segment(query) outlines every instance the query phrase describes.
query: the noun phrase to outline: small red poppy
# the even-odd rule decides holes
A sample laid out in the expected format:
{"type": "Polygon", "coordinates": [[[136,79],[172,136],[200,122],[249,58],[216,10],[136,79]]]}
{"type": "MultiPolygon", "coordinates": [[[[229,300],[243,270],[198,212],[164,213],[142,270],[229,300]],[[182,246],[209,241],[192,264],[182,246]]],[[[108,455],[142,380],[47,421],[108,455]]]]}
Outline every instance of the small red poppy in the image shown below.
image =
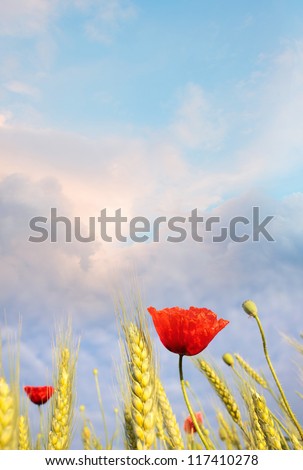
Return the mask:
{"type": "Polygon", "coordinates": [[[198,308],[191,306],[188,310],[178,307],[166,308],[162,310],[157,310],[153,307],[150,307],[146,310],[151,314],[155,328],[159,336],[161,341],[166,348],[172,352],[181,355],[193,356],[204,350],[217,334],[220,331],[230,322],[223,319],[218,319],[215,313],[205,308],[198,308]]]}
{"type": "Polygon", "coordinates": [[[52,396],[55,390],[52,386],[24,386],[24,390],[29,398],[34,404],[39,405],[45,404],[52,396]]]}
{"type": "MultiPolygon", "coordinates": [[[[191,434],[197,431],[194,424],[192,419],[191,416],[189,416],[185,419],[184,424],[184,431],[189,434],[191,434]]],[[[199,425],[202,424],[203,421],[201,412],[196,412],[195,415],[197,422],[199,425]]]]}

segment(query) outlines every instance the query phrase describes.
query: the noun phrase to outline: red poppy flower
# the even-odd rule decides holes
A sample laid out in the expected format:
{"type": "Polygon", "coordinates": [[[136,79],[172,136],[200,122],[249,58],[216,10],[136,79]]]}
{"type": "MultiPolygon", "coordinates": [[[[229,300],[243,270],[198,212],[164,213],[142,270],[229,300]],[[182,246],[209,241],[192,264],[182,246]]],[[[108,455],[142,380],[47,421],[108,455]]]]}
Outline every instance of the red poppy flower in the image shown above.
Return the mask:
{"type": "MultiPolygon", "coordinates": [[[[192,419],[191,416],[189,416],[185,419],[184,424],[184,431],[189,434],[191,434],[197,431],[194,424],[192,419]]],[[[195,416],[199,425],[202,424],[203,421],[201,412],[197,412],[196,414],[195,412],[195,416]]]]}
{"type": "Polygon", "coordinates": [[[24,390],[29,398],[33,403],[37,405],[41,405],[45,403],[50,399],[53,394],[55,390],[52,386],[24,386],[24,390]]]}
{"type": "Polygon", "coordinates": [[[153,306],[147,309],[152,317],[154,325],[162,343],[169,350],[180,355],[194,356],[204,350],[217,334],[220,331],[230,322],[223,319],[218,319],[215,313],[205,308],[197,308],[191,306],[188,310],[178,307],[166,308],[162,310],[156,310],[153,306]]]}

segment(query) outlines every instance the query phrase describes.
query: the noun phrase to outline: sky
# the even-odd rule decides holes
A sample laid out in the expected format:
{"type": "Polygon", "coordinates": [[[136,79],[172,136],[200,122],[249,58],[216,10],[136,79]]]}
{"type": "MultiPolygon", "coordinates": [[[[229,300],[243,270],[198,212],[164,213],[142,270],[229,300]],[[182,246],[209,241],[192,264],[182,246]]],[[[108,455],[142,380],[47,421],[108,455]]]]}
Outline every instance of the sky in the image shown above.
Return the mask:
{"type": "MultiPolygon", "coordinates": [[[[109,422],[117,405],[116,363],[121,361],[114,303],[118,292],[130,293],[134,278],[144,305],[162,308],[177,305],[186,308],[192,305],[210,308],[231,323],[215,339],[207,351],[219,362],[225,351],[238,352],[257,368],[266,369],[256,324],[243,313],[241,303],[249,297],[257,303],[278,374],[301,421],[303,416],[296,390],[302,388],[296,365],[297,355],[283,338],[282,333],[298,339],[302,331],[303,217],[303,142],[302,121],[303,87],[303,2],[279,0],[264,3],[239,0],[204,2],[199,1],[55,0],[0,0],[0,305],[3,331],[14,331],[22,317],[21,360],[21,384],[41,385],[52,376],[51,345],[56,324],[71,316],[76,335],[81,337],[77,382],[77,404],[84,404],[101,435],[102,431],[92,370],[98,368],[109,422]],[[107,226],[111,242],[102,239],[97,219],[104,208],[111,217],[119,209],[128,220],[123,226],[124,242],[116,239],[112,224],[107,226]],[[187,236],[183,242],[168,242],[167,236],[179,236],[164,223],[159,228],[159,241],[154,241],[157,217],[184,217],[187,236]],[[72,242],[65,242],[63,222],[54,243],[50,239],[50,208],[71,221],[72,242]],[[129,234],[131,218],[143,217],[149,221],[145,242],[134,241],[129,234]],[[237,224],[236,236],[250,235],[245,242],[234,241],[229,231],[225,241],[212,241],[236,217],[246,217],[247,224],[237,224]],[[198,227],[204,241],[193,241],[188,218],[194,208],[205,221],[198,227]],[[252,208],[259,207],[259,222],[272,216],[266,227],[273,242],[260,233],[257,241],[252,208]],[[94,241],[84,243],[75,238],[75,217],[80,221],[82,236],[88,236],[90,219],[97,225],[94,241]],[[45,218],[36,225],[47,230],[47,241],[36,243],[28,240],[39,235],[29,224],[35,217],[45,218]],[[207,233],[205,222],[212,216],[221,220],[207,233]]],[[[167,352],[154,334],[160,365],[160,373],[180,423],[186,414],[178,384],[176,356],[167,352]]],[[[213,396],[189,360],[186,373],[200,396],[213,396]]],[[[34,427],[38,421],[33,406],[30,410],[34,427]]],[[[82,445],[76,435],[73,448],[82,445]]]]}

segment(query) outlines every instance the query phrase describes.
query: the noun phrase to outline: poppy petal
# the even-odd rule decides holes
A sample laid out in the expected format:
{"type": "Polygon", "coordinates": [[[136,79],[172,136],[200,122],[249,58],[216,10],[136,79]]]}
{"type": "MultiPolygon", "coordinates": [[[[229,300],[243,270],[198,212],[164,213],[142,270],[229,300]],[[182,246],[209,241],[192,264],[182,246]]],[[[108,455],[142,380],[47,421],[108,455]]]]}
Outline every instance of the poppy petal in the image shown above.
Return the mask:
{"type": "Polygon", "coordinates": [[[179,307],[174,307],[157,310],[152,306],[147,309],[152,317],[155,328],[163,345],[169,350],[180,355],[194,356],[204,350],[213,339],[230,321],[222,319],[218,319],[216,314],[210,310],[205,308],[199,308],[191,306],[189,309],[183,309],[179,307]]]}

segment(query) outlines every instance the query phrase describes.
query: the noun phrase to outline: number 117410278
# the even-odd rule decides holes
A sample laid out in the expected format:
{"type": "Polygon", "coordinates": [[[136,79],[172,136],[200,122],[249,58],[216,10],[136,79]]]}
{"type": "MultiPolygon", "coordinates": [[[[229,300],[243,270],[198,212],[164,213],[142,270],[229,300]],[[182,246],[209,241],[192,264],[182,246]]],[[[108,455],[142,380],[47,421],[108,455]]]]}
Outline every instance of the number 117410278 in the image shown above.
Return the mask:
{"type": "Polygon", "coordinates": [[[258,465],[258,456],[251,454],[200,454],[192,455],[192,454],[188,456],[188,465],[199,466],[215,465],[222,466],[239,466],[254,465],[258,465]]]}

